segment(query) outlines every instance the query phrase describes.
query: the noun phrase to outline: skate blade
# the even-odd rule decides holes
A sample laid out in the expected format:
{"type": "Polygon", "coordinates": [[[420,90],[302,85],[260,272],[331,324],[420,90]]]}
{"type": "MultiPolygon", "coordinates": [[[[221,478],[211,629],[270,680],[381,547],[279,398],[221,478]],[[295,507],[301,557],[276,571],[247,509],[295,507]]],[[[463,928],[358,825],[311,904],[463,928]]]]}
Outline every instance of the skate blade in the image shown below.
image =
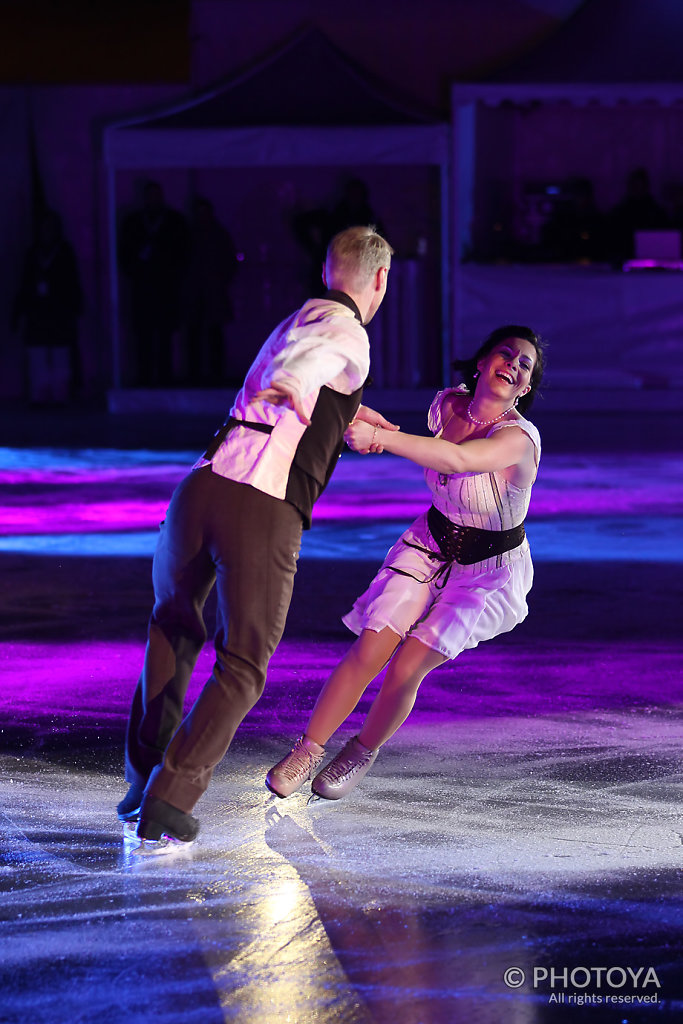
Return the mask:
{"type": "Polygon", "coordinates": [[[192,848],[195,841],[185,842],[177,840],[163,834],[160,840],[139,839],[139,837],[135,837],[139,845],[131,851],[134,856],[139,857],[149,857],[166,856],[183,852],[192,848]]]}
{"type": "Polygon", "coordinates": [[[308,798],[306,802],[306,806],[309,806],[317,804],[327,805],[334,802],[328,798],[322,797],[319,793],[312,792],[308,798]]]}
{"type": "Polygon", "coordinates": [[[139,843],[140,841],[137,835],[137,827],[138,823],[136,819],[132,821],[123,822],[123,835],[124,843],[139,843]]]}

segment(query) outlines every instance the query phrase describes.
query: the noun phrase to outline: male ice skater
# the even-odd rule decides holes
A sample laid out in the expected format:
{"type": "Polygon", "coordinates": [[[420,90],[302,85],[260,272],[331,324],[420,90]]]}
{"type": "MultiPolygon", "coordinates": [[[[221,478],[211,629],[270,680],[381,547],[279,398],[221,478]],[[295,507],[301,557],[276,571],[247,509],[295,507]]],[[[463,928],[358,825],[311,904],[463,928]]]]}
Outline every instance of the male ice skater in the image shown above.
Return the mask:
{"type": "Polygon", "coordinates": [[[343,444],[343,432],[354,417],[395,430],[380,414],[361,405],[362,389],[369,371],[369,344],[365,328],[384,298],[393,249],[371,227],[353,227],[338,234],[329,245],[323,271],[327,295],[310,301],[275,328],[252,364],[228,418],[205,454],[173,493],[153,561],[154,602],[143,669],[133,699],[126,737],[126,778],[131,787],[117,809],[122,821],[136,821],[138,838],[157,841],[164,835],[184,843],[193,840],[200,826],[191,813],[243,719],[262,694],[269,661],[282,635],[291,596],[302,530],[309,527],[313,505],[329,479],[343,444]],[[186,718],[182,720],[183,702],[195,662],[207,635],[202,610],[214,582],[217,588],[216,659],[211,675],[186,718]]]}

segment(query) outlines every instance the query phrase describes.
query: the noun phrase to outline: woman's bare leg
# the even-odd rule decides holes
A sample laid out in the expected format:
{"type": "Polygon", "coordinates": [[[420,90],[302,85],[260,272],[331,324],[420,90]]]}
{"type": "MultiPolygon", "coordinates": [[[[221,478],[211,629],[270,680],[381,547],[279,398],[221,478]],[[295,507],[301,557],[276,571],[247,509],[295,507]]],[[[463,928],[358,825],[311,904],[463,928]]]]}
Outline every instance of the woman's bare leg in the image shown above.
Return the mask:
{"type": "Polygon", "coordinates": [[[318,698],[305,732],[306,736],[321,746],[325,745],[330,737],[354,709],[368,685],[384,667],[401,642],[399,635],[386,626],[379,632],[363,630],[326,682],[318,698]]]}
{"type": "Polygon", "coordinates": [[[372,705],[358,737],[359,741],[370,750],[375,750],[388,740],[408,716],[413,707],[419,686],[427,674],[448,659],[442,654],[426,646],[416,638],[408,637],[392,660],[380,690],[372,705]]]}

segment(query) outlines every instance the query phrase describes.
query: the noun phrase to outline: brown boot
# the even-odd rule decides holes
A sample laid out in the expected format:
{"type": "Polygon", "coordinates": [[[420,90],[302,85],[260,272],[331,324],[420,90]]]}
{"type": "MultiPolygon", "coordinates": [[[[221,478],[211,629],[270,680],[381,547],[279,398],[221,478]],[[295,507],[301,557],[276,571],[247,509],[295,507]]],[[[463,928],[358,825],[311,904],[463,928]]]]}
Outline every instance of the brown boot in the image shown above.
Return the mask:
{"type": "Polygon", "coordinates": [[[373,764],[378,754],[378,750],[370,750],[359,741],[357,737],[353,737],[321,772],[313,779],[312,788],[314,793],[327,799],[340,799],[349,793],[361,780],[373,764]]]}
{"type": "Polygon", "coordinates": [[[325,748],[303,735],[296,743],[289,753],[270,770],[266,777],[266,786],[279,797],[287,797],[296,791],[307,781],[311,779],[325,756],[325,748]]]}

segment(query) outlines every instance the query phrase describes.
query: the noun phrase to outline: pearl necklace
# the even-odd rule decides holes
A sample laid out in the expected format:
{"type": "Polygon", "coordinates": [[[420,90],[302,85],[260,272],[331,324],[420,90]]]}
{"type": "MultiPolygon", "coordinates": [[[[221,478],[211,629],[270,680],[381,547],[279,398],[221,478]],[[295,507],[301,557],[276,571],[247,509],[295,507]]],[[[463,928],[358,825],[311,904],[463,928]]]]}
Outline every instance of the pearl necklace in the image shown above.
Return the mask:
{"type": "Polygon", "coordinates": [[[487,421],[482,421],[474,417],[471,412],[474,399],[472,399],[468,405],[467,410],[467,415],[471,422],[481,426],[489,425],[496,422],[504,417],[504,416],[515,408],[514,404],[510,407],[502,412],[499,416],[487,421]]]}

